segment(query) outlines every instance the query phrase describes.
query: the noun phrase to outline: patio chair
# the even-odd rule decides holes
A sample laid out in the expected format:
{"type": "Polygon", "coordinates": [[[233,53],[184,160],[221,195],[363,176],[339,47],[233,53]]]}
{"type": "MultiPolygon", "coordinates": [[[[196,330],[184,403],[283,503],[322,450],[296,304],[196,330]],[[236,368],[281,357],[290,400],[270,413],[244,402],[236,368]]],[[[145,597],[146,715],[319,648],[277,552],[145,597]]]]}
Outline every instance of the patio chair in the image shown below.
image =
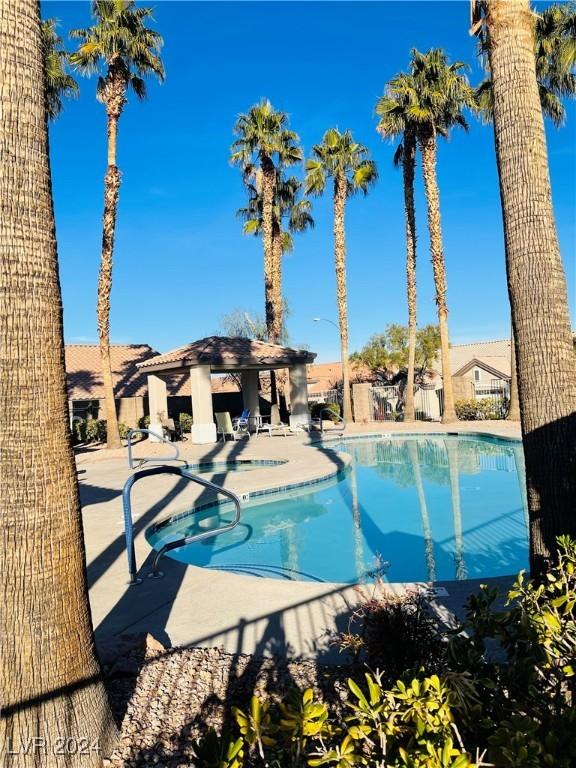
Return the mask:
{"type": "Polygon", "coordinates": [[[180,425],[176,426],[174,419],[170,418],[162,418],[161,421],[163,436],[167,438],[171,441],[173,441],[177,439],[181,439],[181,432],[180,425]]]}
{"type": "Polygon", "coordinates": [[[244,428],[248,429],[249,423],[250,413],[250,409],[244,409],[239,417],[235,417],[232,421],[233,429],[244,428]]]}
{"type": "Polygon", "coordinates": [[[216,412],[215,416],[217,428],[217,435],[221,435],[224,443],[228,435],[231,436],[233,440],[235,440],[240,437],[246,437],[250,438],[250,434],[248,430],[248,424],[246,419],[246,424],[239,424],[234,428],[229,412],[216,412]]]}
{"type": "Polygon", "coordinates": [[[268,433],[271,438],[274,432],[283,434],[285,437],[290,433],[290,429],[289,425],[284,423],[280,420],[278,406],[272,404],[271,411],[270,422],[261,422],[256,425],[256,433],[257,435],[260,431],[268,433]]]}

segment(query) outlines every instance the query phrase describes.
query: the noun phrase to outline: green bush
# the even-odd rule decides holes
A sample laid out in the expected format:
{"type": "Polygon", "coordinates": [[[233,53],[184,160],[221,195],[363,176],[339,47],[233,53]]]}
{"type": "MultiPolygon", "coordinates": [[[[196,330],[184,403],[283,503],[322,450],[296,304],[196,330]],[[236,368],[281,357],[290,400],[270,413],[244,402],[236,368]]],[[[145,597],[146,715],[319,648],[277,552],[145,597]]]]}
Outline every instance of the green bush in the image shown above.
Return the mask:
{"type": "MultiPolygon", "coordinates": [[[[73,439],[74,443],[79,443],[88,444],[105,442],[107,437],[106,426],[106,421],[101,419],[89,419],[85,420],[75,420],[73,424],[73,439]]],[[[121,421],[118,424],[120,439],[126,439],[131,428],[121,421]]]]}
{"type": "Polygon", "coordinates": [[[179,421],[182,432],[187,432],[187,433],[191,432],[192,428],[192,416],[187,413],[181,413],[179,416],[179,421]]]}
{"type": "Polygon", "coordinates": [[[401,601],[369,601],[360,619],[368,623],[358,634],[363,650],[376,643],[379,663],[385,668],[389,661],[409,667],[394,682],[385,682],[391,669],[349,678],[345,714],[337,703],[333,708],[315,697],[313,690],[281,692],[281,703],[276,706],[267,699],[252,698],[247,709],[233,708],[236,732],[220,737],[212,730],[195,743],[196,768],[303,768],[307,766],[390,768],[478,768],[491,765],[500,768],[574,768],[576,760],[576,541],[560,536],[558,565],[549,572],[543,584],[532,583],[521,572],[508,595],[508,601],[502,611],[495,608],[498,593],[484,586],[467,600],[465,622],[451,631],[443,631],[437,623],[421,619],[421,602],[413,596],[401,601]],[[378,635],[378,631],[395,634],[395,641],[378,635]],[[418,650],[418,637],[428,651],[418,650]],[[417,672],[408,671],[413,665],[421,665],[417,672]]]}
{"type": "Polygon", "coordinates": [[[438,619],[431,613],[429,602],[424,593],[411,591],[403,595],[395,595],[387,592],[383,581],[377,580],[375,590],[352,615],[347,631],[336,635],[334,642],[341,650],[351,652],[354,663],[366,664],[370,669],[379,669],[385,681],[391,683],[406,673],[416,673],[424,667],[428,673],[439,673],[444,668],[443,653],[444,644],[438,619]]]}
{"type": "Polygon", "coordinates": [[[337,403],[313,403],[310,408],[311,418],[319,419],[321,415],[323,420],[330,420],[336,423],[340,420],[337,418],[340,414],[340,405],[337,403]],[[323,410],[331,411],[333,415],[330,415],[326,412],[322,413],[323,410]]]}
{"type": "Polygon", "coordinates": [[[496,420],[503,419],[505,410],[498,401],[495,401],[490,398],[483,399],[457,400],[455,403],[456,416],[461,420],[496,420]]]}
{"type": "Polygon", "coordinates": [[[150,421],[150,417],[149,415],[145,415],[141,417],[140,417],[138,421],[138,428],[143,429],[149,429],[150,421]]]}

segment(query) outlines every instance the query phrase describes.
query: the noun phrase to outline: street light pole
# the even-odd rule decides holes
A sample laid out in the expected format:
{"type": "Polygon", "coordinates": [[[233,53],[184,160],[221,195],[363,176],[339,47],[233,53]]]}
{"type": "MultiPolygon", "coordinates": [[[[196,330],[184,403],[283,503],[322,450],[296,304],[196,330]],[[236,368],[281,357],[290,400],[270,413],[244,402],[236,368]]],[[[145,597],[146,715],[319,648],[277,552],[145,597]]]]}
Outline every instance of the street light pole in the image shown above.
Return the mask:
{"type": "MultiPolygon", "coordinates": [[[[340,327],[333,321],[327,318],[318,317],[314,317],[312,321],[317,322],[323,321],[329,323],[335,327],[338,332],[339,337],[341,337],[340,327]]],[[[342,376],[343,388],[344,386],[344,382],[346,377],[344,375],[345,371],[344,369],[348,362],[344,360],[341,353],[341,358],[342,376]]],[[[341,393],[344,400],[344,388],[341,393]]]]}

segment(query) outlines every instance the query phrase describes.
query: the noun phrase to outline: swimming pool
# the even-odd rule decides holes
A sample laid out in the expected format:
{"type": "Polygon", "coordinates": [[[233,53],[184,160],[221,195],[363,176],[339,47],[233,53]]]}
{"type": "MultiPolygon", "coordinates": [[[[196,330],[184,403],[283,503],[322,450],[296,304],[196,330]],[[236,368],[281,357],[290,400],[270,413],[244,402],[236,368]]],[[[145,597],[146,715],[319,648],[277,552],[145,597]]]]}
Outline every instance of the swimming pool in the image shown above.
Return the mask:
{"type": "MultiPolygon", "coordinates": [[[[527,509],[523,490],[523,462],[521,442],[488,437],[439,434],[346,439],[329,447],[351,455],[351,468],[327,483],[301,488],[278,497],[246,501],[240,526],[229,533],[172,551],[169,555],[181,562],[260,577],[343,583],[363,583],[378,575],[389,582],[459,580],[512,574],[528,565],[527,509]]],[[[185,513],[152,527],[146,535],[156,550],[165,542],[228,521],[233,514],[227,505],[213,506],[193,514],[185,513]]]]}

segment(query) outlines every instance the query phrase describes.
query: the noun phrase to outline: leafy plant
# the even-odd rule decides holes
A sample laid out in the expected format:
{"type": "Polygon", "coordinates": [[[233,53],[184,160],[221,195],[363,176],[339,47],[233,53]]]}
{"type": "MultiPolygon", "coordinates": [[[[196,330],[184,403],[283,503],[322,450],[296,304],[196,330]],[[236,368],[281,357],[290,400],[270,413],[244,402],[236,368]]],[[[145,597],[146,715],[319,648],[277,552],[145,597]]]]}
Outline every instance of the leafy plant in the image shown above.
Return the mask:
{"type": "Polygon", "coordinates": [[[443,655],[444,643],[438,621],[431,613],[427,597],[421,592],[409,592],[403,595],[396,595],[386,592],[383,582],[377,579],[374,593],[364,598],[358,609],[353,613],[346,632],[337,634],[333,642],[342,650],[352,652],[354,661],[364,663],[371,669],[379,669],[383,680],[391,683],[400,677],[424,668],[429,672],[440,672],[444,667],[443,655]]]}
{"type": "Polygon", "coordinates": [[[184,432],[191,432],[192,428],[192,418],[191,414],[185,413],[180,413],[178,418],[181,429],[184,432]]]}
{"type": "Polygon", "coordinates": [[[244,755],[243,748],[243,739],[239,738],[234,741],[230,740],[227,736],[220,736],[211,728],[203,737],[193,743],[193,748],[197,761],[196,765],[205,768],[240,768],[244,765],[243,760],[244,755]]]}
{"type": "Polygon", "coordinates": [[[138,427],[141,429],[148,429],[150,424],[150,417],[149,415],[145,415],[141,417],[140,417],[138,421],[138,427]]]}
{"type": "Polygon", "coordinates": [[[319,402],[311,405],[310,410],[311,416],[313,419],[317,419],[321,418],[325,420],[330,420],[335,423],[339,421],[338,417],[341,411],[339,403],[333,403],[319,402]],[[329,410],[332,413],[328,413],[329,410]]]}
{"type": "MultiPolygon", "coordinates": [[[[89,418],[87,419],[75,419],[73,425],[73,438],[75,443],[81,443],[88,444],[105,442],[107,433],[106,430],[106,421],[102,419],[95,419],[89,418]]],[[[118,422],[118,428],[121,439],[126,439],[131,428],[122,422],[118,422]]]]}
{"type": "Polygon", "coordinates": [[[495,401],[490,398],[484,399],[463,399],[455,401],[455,408],[458,419],[463,420],[499,420],[504,418],[506,408],[503,401],[495,401]]]}

